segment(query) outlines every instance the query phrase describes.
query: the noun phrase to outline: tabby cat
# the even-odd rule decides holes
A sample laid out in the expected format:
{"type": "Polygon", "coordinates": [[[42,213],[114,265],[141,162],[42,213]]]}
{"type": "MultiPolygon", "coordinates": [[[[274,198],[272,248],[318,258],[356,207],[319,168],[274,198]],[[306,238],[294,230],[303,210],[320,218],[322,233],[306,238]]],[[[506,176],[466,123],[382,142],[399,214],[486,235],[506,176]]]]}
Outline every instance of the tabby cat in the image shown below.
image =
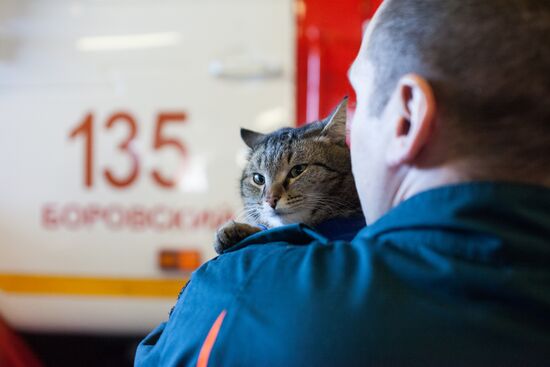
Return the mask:
{"type": "Polygon", "coordinates": [[[350,153],[346,143],[346,119],[347,99],[344,99],[328,118],[297,128],[284,128],[269,134],[262,134],[241,128],[241,137],[250,149],[248,160],[241,177],[240,188],[246,223],[231,221],[218,230],[214,244],[215,250],[219,253],[251,235],[264,229],[300,222],[313,227],[329,219],[340,217],[348,217],[360,215],[361,209],[351,170],[350,153]]]}

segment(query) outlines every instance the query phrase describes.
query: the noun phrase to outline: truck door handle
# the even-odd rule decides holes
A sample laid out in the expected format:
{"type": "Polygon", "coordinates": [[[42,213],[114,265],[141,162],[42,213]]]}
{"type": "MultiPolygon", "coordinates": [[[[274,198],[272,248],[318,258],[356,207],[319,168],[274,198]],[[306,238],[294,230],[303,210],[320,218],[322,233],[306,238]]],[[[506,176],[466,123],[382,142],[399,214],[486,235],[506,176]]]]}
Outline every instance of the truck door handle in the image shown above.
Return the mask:
{"type": "Polygon", "coordinates": [[[238,80],[242,81],[262,79],[275,79],[283,76],[283,68],[278,64],[256,59],[245,58],[245,59],[224,60],[216,59],[212,60],[209,65],[209,73],[214,77],[219,79],[238,80]]]}

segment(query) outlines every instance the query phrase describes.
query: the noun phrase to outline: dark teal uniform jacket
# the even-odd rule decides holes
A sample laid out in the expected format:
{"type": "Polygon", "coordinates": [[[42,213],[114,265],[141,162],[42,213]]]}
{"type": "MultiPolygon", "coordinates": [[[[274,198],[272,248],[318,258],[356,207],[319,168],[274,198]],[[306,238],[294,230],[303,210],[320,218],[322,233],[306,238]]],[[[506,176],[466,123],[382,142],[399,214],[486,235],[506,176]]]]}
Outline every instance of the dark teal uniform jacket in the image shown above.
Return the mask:
{"type": "Polygon", "coordinates": [[[135,366],[497,366],[550,366],[550,190],[536,186],[487,183],[474,183],[440,188],[419,194],[402,203],[371,226],[360,231],[351,242],[332,241],[303,225],[293,225],[262,232],[250,237],[233,249],[206,263],[194,273],[167,321],[150,333],[137,348],[135,366]]]}

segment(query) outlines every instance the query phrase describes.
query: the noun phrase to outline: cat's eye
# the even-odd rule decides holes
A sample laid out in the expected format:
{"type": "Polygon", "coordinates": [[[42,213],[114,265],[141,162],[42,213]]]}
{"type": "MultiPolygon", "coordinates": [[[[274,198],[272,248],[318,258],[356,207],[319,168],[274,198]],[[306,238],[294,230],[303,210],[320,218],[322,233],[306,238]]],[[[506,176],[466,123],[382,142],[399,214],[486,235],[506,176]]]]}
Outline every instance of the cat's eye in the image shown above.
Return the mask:
{"type": "Polygon", "coordinates": [[[291,178],[295,178],[299,176],[306,170],[307,166],[308,165],[303,164],[301,165],[297,165],[292,168],[289,175],[291,178]]]}
{"type": "Polygon", "coordinates": [[[260,185],[258,186],[263,186],[265,183],[265,178],[263,175],[256,173],[254,173],[252,177],[255,184],[260,185]]]}

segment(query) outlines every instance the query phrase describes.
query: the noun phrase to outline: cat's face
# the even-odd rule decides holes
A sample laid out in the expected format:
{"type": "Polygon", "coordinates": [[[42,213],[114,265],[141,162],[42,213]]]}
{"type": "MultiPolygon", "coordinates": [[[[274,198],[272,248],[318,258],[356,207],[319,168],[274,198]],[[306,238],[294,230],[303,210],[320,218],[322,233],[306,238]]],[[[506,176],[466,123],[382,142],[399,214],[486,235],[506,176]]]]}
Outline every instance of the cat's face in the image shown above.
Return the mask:
{"type": "Polygon", "coordinates": [[[299,222],[314,225],[333,217],[347,216],[360,212],[360,207],[351,171],[350,154],[345,142],[345,102],[328,119],[310,124],[300,128],[286,128],[267,135],[263,135],[246,130],[242,131],[243,140],[251,147],[248,163],[243,172],[241,183],[241,194],[244,204],[247,220],[253,224],[262,224],[268,227],[272,227],[299,222]]]}

